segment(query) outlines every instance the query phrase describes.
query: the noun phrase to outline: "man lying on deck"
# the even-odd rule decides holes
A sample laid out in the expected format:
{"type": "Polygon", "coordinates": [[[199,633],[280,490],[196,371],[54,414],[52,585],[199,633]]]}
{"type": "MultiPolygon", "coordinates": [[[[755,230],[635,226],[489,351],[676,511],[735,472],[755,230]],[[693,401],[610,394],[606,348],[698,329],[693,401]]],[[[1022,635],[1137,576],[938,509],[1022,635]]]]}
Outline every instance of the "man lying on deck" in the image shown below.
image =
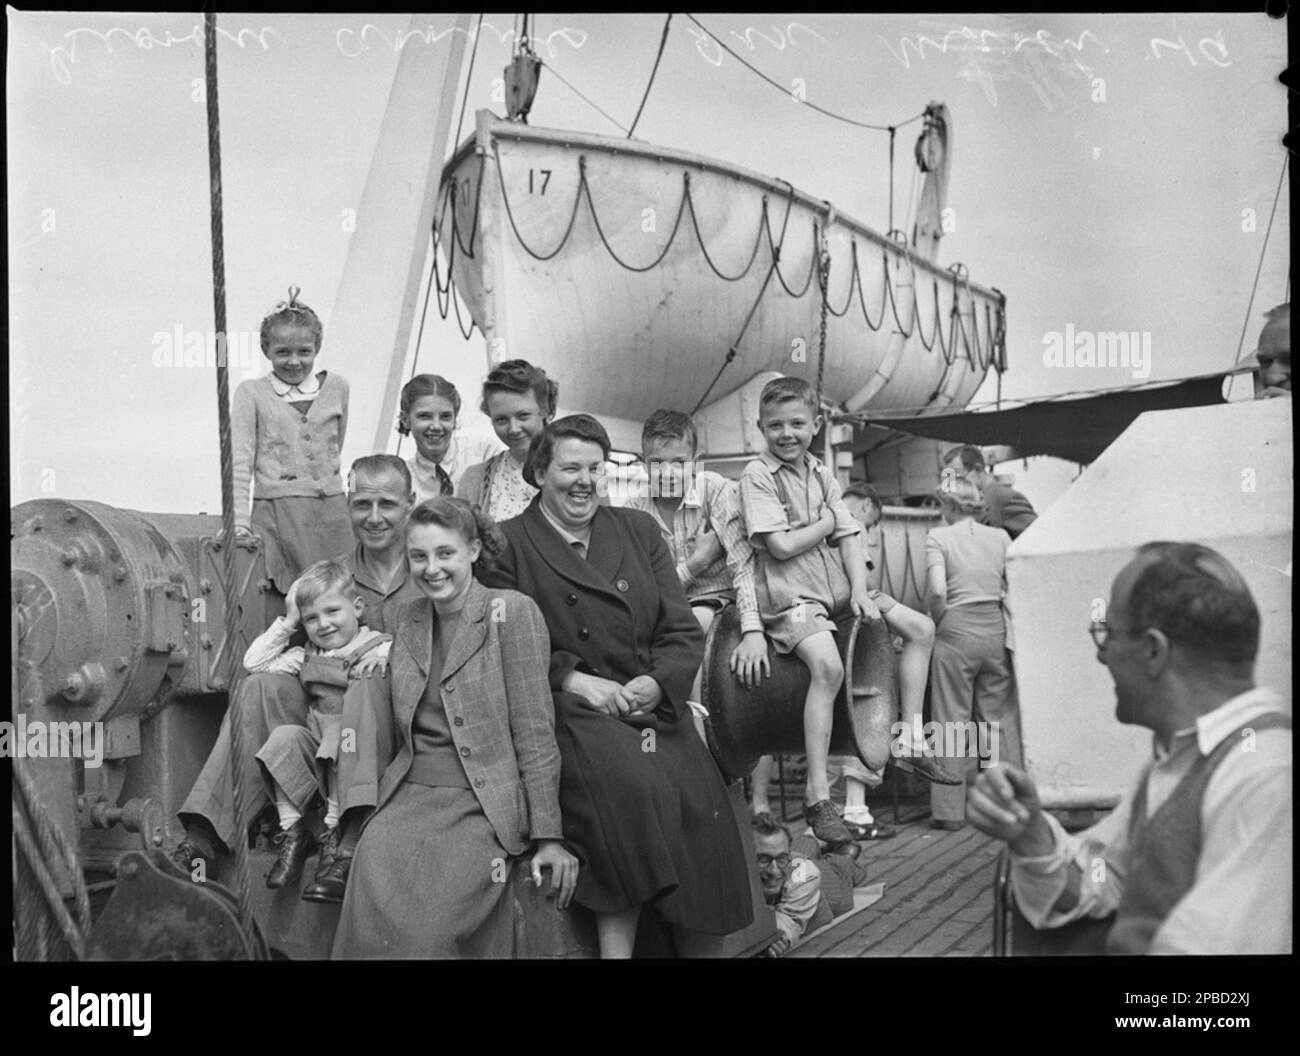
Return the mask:
{"type": "Polygon", "coordinates": [[[867,877],[866,867],[847,854],[820,854],[818,841],[812,836],[801,837],[796,845],[784,825],[767,813],[751,818],[761,884],[766,902],[773,909],[780,936],[760,956],[781,957],[788,953],[807,935],[853,908],[853,888],[867,877]]]}
{"type": "Polygon", "coordinates": [[[1018,768],[1002,764],[982,771],[968,793],[968,818],[978,829],[1007,842],[1011,853],[1011,877],[1019,909],[1034,928],[1052,928],[1085,918],[1112,919],[1101,947],[1107,953],[1241,954],[1290,953],[1292,948],[1292,796],[1290,720],[1275,692],[1254,685],[1254,664],[1259,644],[1260,612],[1238,571],[1215,551],[1195,543],[1154,542],[1144,545],[1114,581],[1107,618],[1091,627],[1099,657],[1115,683],[1118,721],[1154,731],[1154,759],[1141,770],[1134,793],[1095,827],[1072,837],[1042,809],[1032,780],[1018,768]]]}

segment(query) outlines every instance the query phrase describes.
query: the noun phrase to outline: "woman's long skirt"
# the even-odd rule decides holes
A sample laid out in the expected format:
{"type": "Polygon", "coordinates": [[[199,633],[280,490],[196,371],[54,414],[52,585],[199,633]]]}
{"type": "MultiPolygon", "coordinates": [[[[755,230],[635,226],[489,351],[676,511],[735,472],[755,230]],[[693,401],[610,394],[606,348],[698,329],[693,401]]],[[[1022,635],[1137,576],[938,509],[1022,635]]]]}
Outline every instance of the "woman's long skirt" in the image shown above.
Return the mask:
{"type": "Polygon", "coordinates": [[[615,912],[651,902],[666,922],[709,934],[727,934],[744,928],[753,920],[747,862],[721,775],[688,715],[674,725],[658,720],[640,727],[592,710],[572,693],[555,693],[557,742],[562,756],[560,799],[565,837],[582,861],[575,902],[595,912],[615,912]]]}
{"type": "Polygon", "coordinates": [[[334,959],[383,958],[511,958],[515,953],[511,862],[471,789],[424,786],[405,781],[372,817],[362,833],[350,873],[332,953],[334,959]]]}

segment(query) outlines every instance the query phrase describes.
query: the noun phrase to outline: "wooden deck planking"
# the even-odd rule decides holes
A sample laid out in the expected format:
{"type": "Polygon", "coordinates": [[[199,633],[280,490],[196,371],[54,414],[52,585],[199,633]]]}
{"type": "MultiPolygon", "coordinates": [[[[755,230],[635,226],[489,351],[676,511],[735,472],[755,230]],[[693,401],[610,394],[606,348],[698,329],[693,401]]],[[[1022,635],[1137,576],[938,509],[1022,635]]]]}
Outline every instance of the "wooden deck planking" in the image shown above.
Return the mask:
{"type": "Polygon", "coordinates": [[[883,899],[791,953],[794,958],[924,956],[987,956],[991,953],[992,885],[994,863],[1001,845],[970,827],[955,833],[930,829],[927,820],[922,819],[904,824],[895,839],[863,845],[869,872],[867,883],[883,882],[886,886],[883,899]]]}

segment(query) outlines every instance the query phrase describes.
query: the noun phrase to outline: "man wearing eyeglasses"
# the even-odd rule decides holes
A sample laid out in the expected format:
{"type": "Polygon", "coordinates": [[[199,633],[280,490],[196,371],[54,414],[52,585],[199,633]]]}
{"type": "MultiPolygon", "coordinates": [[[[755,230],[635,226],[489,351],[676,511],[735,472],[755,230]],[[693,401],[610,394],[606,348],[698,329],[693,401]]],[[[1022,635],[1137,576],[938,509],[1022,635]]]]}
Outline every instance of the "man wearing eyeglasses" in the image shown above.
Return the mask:
{"type": "Polygon", "coordinates": [[[792,855],[789,832],[769,814],[754,816],[752,823],[760,881],[765,900],[773,910],[780,935],[763,954],[768,957],[782,957],[800,941],[817,911],[821,895],[821,873],[817,865],[806,857],[792,855]]]}
{"type": "Polygon", "coordinates": [[[1292,948],[1292,831],[1290,719],[1276,693],[1254,685],[1254,664],[1259,644],[1260,613],[1243,578],[1219,553],[1195,543],[1154,542],[1144,545],[1114,581],[1106,620],[1090,628],[1099,656],[1115,683],[1117,720],[1154,731],[1153,759],[1140,773],[1135,789],[1102,823],[1072,837],[1041,808],[1033,781],[1018,768],[1002,764],[981,772],[968,793],[968,818],[977,828],[1008,843],[1018,909],[1035,928],[1048,929],[1088,918],[1111,921],[1098,953],[1289,953],[1292,948]]]}

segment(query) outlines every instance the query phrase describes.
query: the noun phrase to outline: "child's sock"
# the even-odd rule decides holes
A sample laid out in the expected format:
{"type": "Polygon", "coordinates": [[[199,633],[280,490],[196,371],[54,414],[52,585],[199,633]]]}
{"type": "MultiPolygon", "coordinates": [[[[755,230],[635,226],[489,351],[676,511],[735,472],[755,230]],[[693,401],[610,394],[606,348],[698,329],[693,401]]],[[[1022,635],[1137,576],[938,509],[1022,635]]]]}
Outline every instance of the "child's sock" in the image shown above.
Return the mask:
{"type": "Polygon", "coordinates": [[[338,825],[340,814],[340,805],[338,791],[338,775],[336,766],[330,763],[326,777],[326,797],[327,809],[324,819],[324,824],[328,830],[334,830],[338,825]]]}
{"type": "Polygon", "coordinates": [[[302,818],[301,812],[285,799],[277,799],[276,803],[281,829],[287,831],[302,818]]]}

